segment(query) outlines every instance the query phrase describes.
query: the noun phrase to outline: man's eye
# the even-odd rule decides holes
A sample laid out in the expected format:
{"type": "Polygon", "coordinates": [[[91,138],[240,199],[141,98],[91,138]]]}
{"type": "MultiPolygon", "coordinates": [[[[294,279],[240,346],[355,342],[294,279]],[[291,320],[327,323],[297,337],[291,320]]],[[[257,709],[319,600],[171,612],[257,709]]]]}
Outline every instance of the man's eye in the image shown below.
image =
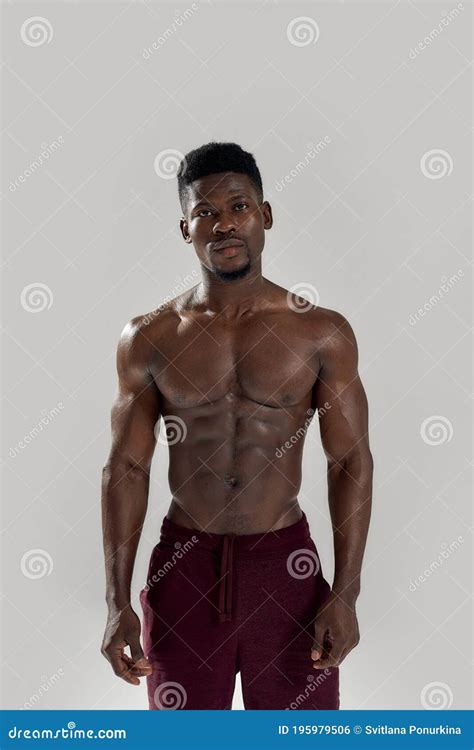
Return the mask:
{"type": "Polygon", "coordinates": [[[203,214],[209,214],[212,212],[208,209],[202,209],[195,215],[200,216],[203,214]]]}
{"type": "Polygon", "coordinates": [[[248,204],[244,202],[242,202],[240,203],[235,206],[236,208],[243,207],[247,208],[248,206],[248,204]]]}

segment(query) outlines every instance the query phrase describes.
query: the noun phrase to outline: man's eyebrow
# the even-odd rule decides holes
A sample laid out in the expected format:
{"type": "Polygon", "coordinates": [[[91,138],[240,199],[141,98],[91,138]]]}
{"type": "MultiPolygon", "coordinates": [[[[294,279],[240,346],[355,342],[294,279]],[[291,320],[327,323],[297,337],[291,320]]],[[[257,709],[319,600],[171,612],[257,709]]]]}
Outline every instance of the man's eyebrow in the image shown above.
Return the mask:
{"type": "MultiPolygon", "coordinates": [[[[228,200],[234,200],[237,198],[249,198],[248,194],[239,190],[240,191],[231,191],[228,200]]],[[[194,206],[193,204],[192,211],[202,205],[213,205],[212,201],[205,198],[201,198],[194,206]]]]}

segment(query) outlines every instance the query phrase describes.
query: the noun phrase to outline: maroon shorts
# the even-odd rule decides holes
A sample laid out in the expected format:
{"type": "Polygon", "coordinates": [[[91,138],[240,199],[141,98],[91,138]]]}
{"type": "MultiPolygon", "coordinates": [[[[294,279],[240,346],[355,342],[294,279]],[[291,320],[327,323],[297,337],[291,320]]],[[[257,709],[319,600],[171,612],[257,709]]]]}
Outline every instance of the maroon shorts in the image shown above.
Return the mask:
{"type": "Polygon", "coordinates": [[[305,513],[299,521],[278,531],[246,535],[224,535],[186,528],[164,518],[159,543],[152,549],[147,582],[139,594],[144,616],[142,630],[144,650],[153,667],[153,674],[147,678],[149,706],[151,710],[176,709],[231,709],[236,675],[240,671],[245,709],[339,709],[339,668],[314,669],[310,654],[313,641],[313,620],[331,589],[323,575],[316,547],[311,537],[305,513]]]}

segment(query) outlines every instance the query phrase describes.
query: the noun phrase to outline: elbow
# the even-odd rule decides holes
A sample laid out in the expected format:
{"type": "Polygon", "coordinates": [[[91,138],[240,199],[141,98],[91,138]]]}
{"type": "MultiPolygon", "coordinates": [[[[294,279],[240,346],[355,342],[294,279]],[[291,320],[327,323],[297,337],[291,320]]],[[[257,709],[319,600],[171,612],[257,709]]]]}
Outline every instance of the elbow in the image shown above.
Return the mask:
{"type": "Polygon", "coordinates": [[[138,462],[131,459],[117,459],[110,460],[103,466],[102,473],[102,480],[105,485],[112,480],[114,484],[125,480],[133,482],[137,481],[149,481],[150,475],[150,465],[138,462]]]}
{"type": "Polygon", "coordinates": [[[345,474],[361,482],[371,481],[373,476],[374,462],[372,454],[368,446],[357,446],[340,456],[328,456],[328,472],[331,474],[345,474]]]}

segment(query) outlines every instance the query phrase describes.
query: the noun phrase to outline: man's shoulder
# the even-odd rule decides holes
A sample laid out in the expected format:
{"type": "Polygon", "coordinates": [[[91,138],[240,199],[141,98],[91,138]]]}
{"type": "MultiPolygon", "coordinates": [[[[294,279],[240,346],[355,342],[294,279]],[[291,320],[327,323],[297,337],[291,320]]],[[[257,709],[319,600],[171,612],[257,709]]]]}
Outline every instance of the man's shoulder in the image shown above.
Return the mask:
{"type": "Polygon", "coordinates": [[[160,341],[164,341],[168,335],[172,335],[181,320],[181,313],[186,309],[194,287],[173,298],[167,298],[152,311],[135,316],[126,323],[121,332],[117,349],[131,360],[148,360],[152,350],[159,348],[160,341]]]}
{"type": "Polygon", "coordinates": [[[303,284],[300,289],[293,288],[289,290],[281,289],[285,296],[281,295],[281,301],[284,307],[291,313],[295,313],[300,316],[301,322],[307,322],[311,327],[315,329],[315,333],[322,335],[326,334],[333,335],[339,331],[343,331],[349,324],[345,316],[340,312],[333,309],[321,306],[316,291],[310,286],[303,288],[303,284]]]}
{"type": "Polygon", "coordinates": [[[345,316],[340,312],[333,309],[317,306],[313,312],[313,319],[314,323],[322,332],[332,336],[343,335],[345,330],[350,326],[349,322],[345,316]]]}
{"type": "Polygon", "coordinates": [[[320,356],[325,359],[337,356],[344,358],[352,356],[353,351],[357,349],[356,339],[352,328],[347,318],[339,311],[321,306],[316,295],[311,295],[311,287],[306,290],[299,290],[299,294],[292,290],[284,290],[287,294],[286,307],[293,320],[297,322],[299,328],[304,325],[305,336],[310,336],[314,342],[320,356]],[[303,292],[305,296],[300,296],[303,292]]]}
{"type": "Polygon", "coordinates": [[[342,313],[335,310],[318,306],[315,310],[311,313],[314,325],[314,336],[318,346],[318,350],[322,360],[328,363],[336,360],[349,362],[357,358],[357,343],[354,332],[351,325],[346,317],[342,313]]]}
{"type": "Polygon", "coordinates": [[[186,308],[190,297],[193,292],[194,288],[188,290],[173,298],[167,298],[151,311],[134,317],[127,322],[122,331],[122,337],[128,340],[138,341],[152,337],[155,333],[166,330],[167,325],[179,322],[180,318],[180,313],[186,308]]]}

